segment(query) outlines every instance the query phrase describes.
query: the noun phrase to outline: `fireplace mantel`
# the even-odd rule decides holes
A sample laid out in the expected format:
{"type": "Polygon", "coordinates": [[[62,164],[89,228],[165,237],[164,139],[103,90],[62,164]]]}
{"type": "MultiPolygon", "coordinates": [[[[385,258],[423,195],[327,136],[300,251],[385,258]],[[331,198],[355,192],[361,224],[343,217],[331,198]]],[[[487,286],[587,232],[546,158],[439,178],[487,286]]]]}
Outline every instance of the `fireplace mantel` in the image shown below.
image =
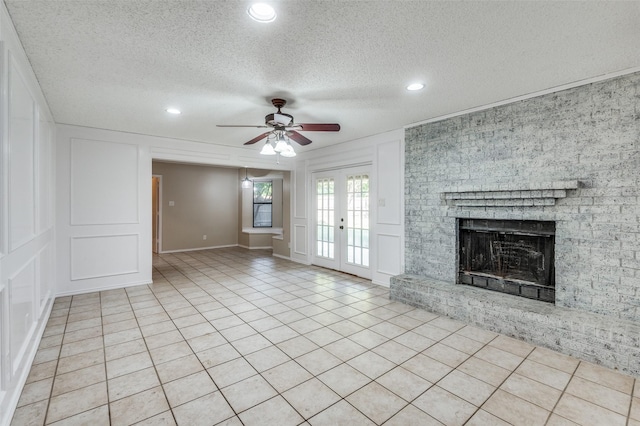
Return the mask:
{"type": "Polygon", "coordinates": [[[563,181],[524,183],[510,183],[497,186],[476,186],[464,185],[442,192],[442,198],[447,205],[454,207],[493,207],[536,206],[554,206],[558,199],[567,197],[567,191],[578,189],[580,185],[579,180],[565,180],[563,181]]]}

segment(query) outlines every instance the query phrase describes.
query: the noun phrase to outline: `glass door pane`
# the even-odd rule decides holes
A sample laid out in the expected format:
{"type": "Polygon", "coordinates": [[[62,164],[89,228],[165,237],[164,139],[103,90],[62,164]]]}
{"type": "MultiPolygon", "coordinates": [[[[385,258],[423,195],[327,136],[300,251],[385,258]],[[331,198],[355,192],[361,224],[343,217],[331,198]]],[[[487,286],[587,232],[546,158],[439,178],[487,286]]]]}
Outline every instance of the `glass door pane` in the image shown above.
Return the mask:
{"type": "Polygon", "coordinates": [[[335,259],[335,244],[334,240],[335,224],[334,189],[334,178],[322,178],[316,180],[316,192],[317,202],[316,207],[317,211],[316,248],[316,256],[332,259],[335,259]]]}
{"type": "Polygon", "coordinates": [[[347,262],[351,264],[367,267],[369,266],[369,178],[368,174],[357,174],[355,175],[348,175],[346,180],[347,204],[347,221],[346,225],[347,239],[347,262]]]}

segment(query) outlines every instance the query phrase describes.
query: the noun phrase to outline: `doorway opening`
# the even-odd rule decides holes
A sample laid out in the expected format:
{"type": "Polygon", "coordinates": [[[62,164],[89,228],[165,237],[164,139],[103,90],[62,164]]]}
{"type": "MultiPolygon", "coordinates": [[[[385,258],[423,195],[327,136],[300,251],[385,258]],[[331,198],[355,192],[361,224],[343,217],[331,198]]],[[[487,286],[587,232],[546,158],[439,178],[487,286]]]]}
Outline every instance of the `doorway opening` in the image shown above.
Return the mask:
{"type": "Polygon", "coordinates": [[[152,175],[152,252],[157,254],[161,252],[161,236],[162,232],[161,221],[161,208],[162,204],[161,200],[162,192],[161,190],[162,186],[162,175],[152,175]]]}

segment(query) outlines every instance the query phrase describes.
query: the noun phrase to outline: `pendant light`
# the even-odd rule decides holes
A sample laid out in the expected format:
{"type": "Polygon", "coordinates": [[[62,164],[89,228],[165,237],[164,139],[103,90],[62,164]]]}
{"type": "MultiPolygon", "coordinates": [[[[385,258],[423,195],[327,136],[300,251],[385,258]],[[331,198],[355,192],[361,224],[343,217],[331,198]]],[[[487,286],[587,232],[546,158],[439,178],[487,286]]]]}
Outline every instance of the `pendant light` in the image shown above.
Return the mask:
{"type": "Polygon", "coordinates": [[[242,181],[241,186],[243,189],[247,189],[252,187],[253,186],[253,182],[249,179],[248,180],[247,169],[245,166],[245,177],[242,181]]]}

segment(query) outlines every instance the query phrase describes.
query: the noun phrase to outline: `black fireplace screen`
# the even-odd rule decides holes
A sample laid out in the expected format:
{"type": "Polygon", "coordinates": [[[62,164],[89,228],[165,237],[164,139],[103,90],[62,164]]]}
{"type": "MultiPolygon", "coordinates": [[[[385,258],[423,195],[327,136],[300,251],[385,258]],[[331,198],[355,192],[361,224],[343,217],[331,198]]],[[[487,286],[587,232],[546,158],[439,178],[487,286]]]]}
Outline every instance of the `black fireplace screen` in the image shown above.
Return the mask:
{"type": "Polygon", "coordinates": [[[460,219],[459,248],[459,282],[530,298],[553,302],[555,298],[554,244],[555,222],[533,221],[460,219]]]}

